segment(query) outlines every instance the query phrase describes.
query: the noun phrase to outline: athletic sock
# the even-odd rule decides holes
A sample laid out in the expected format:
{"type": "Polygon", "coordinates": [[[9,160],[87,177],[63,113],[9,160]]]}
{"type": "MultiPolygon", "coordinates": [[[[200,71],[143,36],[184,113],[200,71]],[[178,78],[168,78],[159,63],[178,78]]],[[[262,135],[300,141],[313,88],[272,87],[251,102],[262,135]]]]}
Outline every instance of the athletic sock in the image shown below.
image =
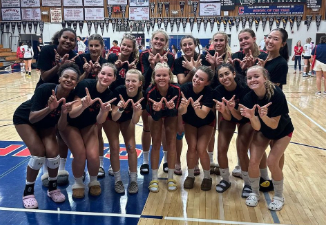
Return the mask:
{"type": "Polygon", "coordinates": [[[158,170],[157,169],[153,170],[155,169],[152,169],[152,180],[158,180],[158,170]]]}
{"type": "Polygon", "coordinates": [[[51,191],[58,189],[57,188],[57,177],[49,177],[48,179],[49,181],[48,190],[51,191]]]}
{"type": "Polygon", "coordinates": [[[143,151],[143,164],[149,164],[149,151],[143,151]]]}
{"type": "Polygon", "coordinates": [[[65,170],[65,166],[67,158],[60,158],[60,161],[59,170],[65,170]]]}
{"type": "Polygon", "coordinates": [[[229,168],[225,168],[225,169],[220,168],[219,171],[220,169],[220,173],[222,177],[222,179],[228,182],[230,182],[229,179],[230,175],[229,168]]]}
{"type": "Polygon", "coordinates": [[[100,163],[100,167],[104,168],[104,157],[103,156],[99,156],[100,163]]]}
{"type": "Polygon", "coordinates": [[[168,179],[173,179],[174,169],[168,169],[168,179]]]}
{"type": "Polygon", "coordinates": [[[134,181],[137,182],[137,172],[130,172],[129,177],[130,175],[130,181],[134,181]]]}
{"type": "Polygon", "coordinates": [[[119,181],[121,181],[121,177],[120,170],[116,172],[113,172],[114,174],[115,183],[119,181]]]}
{"type": "Polygon", "coordinates": [[[210,165],[214,164],[214,160],[213,156],[214,152],[208,152],[208,153],[210,160],[210,165]]]}
{"type": "Polygon", "coordinates": [[[204,180],[206,178],[207,179],[211,179],[210,172],[210,170],[203,170],[204,176],[204,180]]]}
{"type": "Polygon", "coordinates": [[[250,185],[249,176],[247,171],[241,171],[242,178],[243,180],[245,185],[250,185]]]}
{"type": "Polygon", "coordinates": [[[257,178],[250,178],[249,176],[250,185],[252,189],[252,193],[254,193],[258,195],[259,197],[259,182],[260,178],[259,177],[257,178]]]}
{"type": "Polygon", "coordinates": [[[194,174],[194,169],[188,169],[188,177],[190,177],[194,178],[195,177],[194,174]]]}
{"type": "Polygon", "coordinates": [[[263,169],[260,169],[260,176],[265,180],[270,180],[270,178],[268,174],[268,170],[267,167],[263,169]]]}
{"type": "Polygon", "coordinates": [[[26,180],[26,185],[24,191],[24,196],[31,195],[35,194],[34,193],[34,186],[35,182],[27,182],[26,180]]]}
{"type": "Polygon", "coordinates": [[[274,196],[282,198],[283,196],[283,183],[284,179],[283,179],[279,181],[272,180],[274,187],[274,196]]]}

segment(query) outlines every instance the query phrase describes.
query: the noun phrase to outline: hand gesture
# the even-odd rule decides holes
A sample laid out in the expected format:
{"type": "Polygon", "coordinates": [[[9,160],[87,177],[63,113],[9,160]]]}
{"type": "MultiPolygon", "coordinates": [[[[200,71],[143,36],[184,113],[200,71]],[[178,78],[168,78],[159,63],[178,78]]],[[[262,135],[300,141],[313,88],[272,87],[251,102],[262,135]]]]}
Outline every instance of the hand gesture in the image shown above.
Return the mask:
{"type": "Polygon", "coordinates": [[[234,98],[235,100],[235,95],[233,95],[233,96],[230,100],[226,100],[223,96],[222,100],[225,104],[229,110],[233,110],[236,104],[234,98]]]}
{"type": "Polygon", "coordinates": [[[153,53],[149,52],[149,55],[148,60],[151,66],[155,66],[157,57],[157,53],[155,56],[153,53]]]}
{"type": "Polygon", "coordinates": [[[60,66],[65,63],[66,59],[67,61],[69,57],[69,54],[65,54],[61,59],[61,57],[57,51],[58,50],[54,49],[55,55],[55,63],[60,66]]]}
{"type": "Polygon", "coordinates": [[[168,61],[167,55],[168,53],[167,51],[163,56],[159,55],[159,62],[163,63],[168,61]]]}
{"type": "Polygon", "coordinates": [[[71,62],[74,63],[77,57],[79,57],[79,54],[77,52],[76,56],[75,56],[69,60],[65,61],[67,62],[71,62]]]}
{"type": "Polygon", "coordinates": [[[90,73],[92,69],[91,63],[91,59],[89,64],[84,56],[83,58],[84,62],[83,69],[85,72],[90,73]]]}
{"type": "Polygon", "coordinates": [[[224,58],[225,53],[221,54],[219,57],[218,52],[216,52],[215,55],[215,65],[217,66],[221,65],[224,61],[223,56],[224,58]]]}
{"type": "Polygon", "coordinates": [[[196,109],[200,109],[201,107],[200,101],[203,97],[203,95],[201,95],[195,102],[191,97],[190,99],[190,103],[191,103],[193,108],[196,110],[196,109]]]}
{"type": "Polygon", "coordinates": [[[78,101],[76,100],[75,100],[71,102],[66,103],[65,99],[63,102],[63,105],[61,107],[61,112],[64,114],[69,114],[67,113],[71,112],[72,108],[72,105],[76,102],[78,101]]]}
{"type": "Polygon", "coordinates": [[[265,67],[266,62],[269,60],[269,56],[264,60],[258,58],[258,60],[257,64],[260,66],[265,67]]]}
{"type": "Polygon", "coordinates": [[[119,94],[120,100],[117,106],[118,106],[119,110],[120,108],[124,109],[128,106],[129,102],[133,99],[129,99],[126,101],[124,100],[121,94],[119,94]]]}
{"type": "Polygon", "coordinates": [[[234,66],[234,62],[236,61],[240,61],[238,58],[232,59],[231,53],[229,51],[227,54],[227,59],[228,63],[234,66]]]}
{"type": "Polygon", "coordinates": [[[266,116],[267,116],[268,112],[268,108],[272,103],[273,102],[269,102],[269,103],[261,107],[258,105],[257,104],[258,111],[260,118],[262,118],[266,116]]]}
{"type": "Polygon", "coordinates": [[[99,98],[91,99],[91,97],[87,87],[85,89],[86,92],[86,96],[81,99],[81,103],[83,108],[87,108],[93,104],[94,102],[99,101],[101,102],[101,99],[99,98]]]}
{"type": "Polygon", "coordinates": [[[160,111],[162,108],[164,99],[166,98],[162,97],[160,101],[158,102],[155,101],[150,98],[148,100],[153,103],[153,107],[152,105],[154,111],[160,111]]]}
{"type": "Polygon", "coordinates": [[[112,111],[112,108],[111,103],[117,99],[115,98],[112,99],[107,102],[103,103],[101,99],[98,99],[100,103],[101,107],[101,110],[107,112],[112,111]]]}
{"type": "Polygon", "coordinates": [[[215,99],[212,100],[215,102],[215,109],[220,112],[223,113],[224,113],[226,109],[225,104],[223,101],[221,102],[215,99]]]}
{"type": "Polygon", "coordinates": [[[65,102],[65,98],[62,98],[58,101],[55,94],[54,90],[52,90],[52,95],[49,97],[48,102],[48,106],[51,111],[52,111],[58,107],[61,102],[65,102]]]}
{"type": "Polygon", "coordinates": [[[166,98],[164,98],[165,105],[166,105],[168,109],[174,109],[175,107],[174,100],[178,97],[176,96],[175,96],[170,100],[168,102],[166,98]]]}
{"type": "Polygon", "coordinates": [[[98,74],[100,72],[101,68],[101,66],[99,62],[100,58],[100,55],[92,66],[92,73],[94,74],[98,74]]]}
{"type": "Polygon", "coordinates": [[[182,107],[187,108],[189,106],[190,100],[192,98],[187,99],[182,91],[181,94],[182,96],[179,108],[184,108],[182,107]]]}
{"type": "Polygon", "coordinates": [[[240,110],[240,112],[242,116],[247,118],[250,119],[254,117],[255,116],[255,112],[257,105],[253,105],[255,106],[251,109],[248,108],[241,104],[239,104],[240,110]]]}
{"type": "Polygon", "coordinates": [[[135,59],[132,63],[128,64],[130,63],[127,61],[128,65],[128,69],[136,69],[136,64],[138,63],[138,59],[135,59]]]}
{"type": "Polygon", "coordinates": [[[202,60],[200,58],[200,57],[199,55],[197,60],[192,59],[194,58],[192,56],[190,61],[187,60],[185,56],[183,56],[184,60],[183,62],[182,60],[182,66],[187,69],[190,70],[192,70],[194,67],[197,68],[203,64],[201,64],[202,60]]]}
{"type": "Polygon", "coordinates": [[[216,64],[216,55],[215,53],[213,57],[208,51],[205,58],[210,64],[210,65],[215,66],[216,64]]]}
{"type": "Polygon", "coordinates": [[[122,62],[119,58],[115,63],[116,68],[118,69],[122,67],[124,63],[125,64],[127,61],[122,62]]]}
{"type": "Polygon", "coordinates": [[[141,101],[145,98],[143,97],[140,99],[139,99],[135,104],[131,98],[131,101],[133,109],[134,112],[138,112],[138,111],[142,110],[142,107],[140,103],[141,103],[141,101]]]}

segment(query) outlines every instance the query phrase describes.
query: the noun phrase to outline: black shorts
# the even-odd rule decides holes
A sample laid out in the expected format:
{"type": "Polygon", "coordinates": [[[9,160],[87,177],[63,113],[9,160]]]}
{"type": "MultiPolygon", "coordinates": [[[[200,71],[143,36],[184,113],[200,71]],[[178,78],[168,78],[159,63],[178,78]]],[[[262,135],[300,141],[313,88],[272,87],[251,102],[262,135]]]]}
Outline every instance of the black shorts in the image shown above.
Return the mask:
{"type": "Polygon", "coordinates": [[[26,124],[33,125],[28,121],[27,121],[24,119],[14,114],[13,117],[13,124],[15,125],[26,124]]]}
{"type": "Polygon", "coordinates": [[[24,60],[32,60],[32,58],[21,58],[24,60]]]}
{"type": "Polygon", "coordinates": [[[304,59],[311,59],[311,56],[303,56],[304,59]]]}

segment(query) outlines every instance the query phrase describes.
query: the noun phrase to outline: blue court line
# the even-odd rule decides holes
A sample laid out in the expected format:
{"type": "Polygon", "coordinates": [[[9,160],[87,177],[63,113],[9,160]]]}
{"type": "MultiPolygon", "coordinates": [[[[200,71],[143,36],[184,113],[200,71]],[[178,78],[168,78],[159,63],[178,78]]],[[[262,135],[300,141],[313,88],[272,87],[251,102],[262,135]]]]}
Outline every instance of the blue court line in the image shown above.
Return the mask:
{"type": "MultiPolygon", "coordinates": [[[[273,219],[274,223],[279,224],[280,222],[280,221],[277,215],[276,211],[270,210],[271,215],[273,219]]],[[[267,203],[267,205],[269,205],[271,201],[270,197],[268,193],[269,192],[264,192],[264,196],[267,203]]]]}
{"type": "Polygon", "coordinates": [[[289,143],[300,145],[307,147],[315,148],[318,149],[326,151],[326,148],[325,148],[314,146],[309,145],[295,142],[291,142],[289,143]]]}
{"type": "Polygon", "coordinates": [[[21,162],[16,165],[10,169],[6,171],[2,174],[0,175],[0,179],[1,179],[13,171],[19,167],[23,165],[28,161],[29,161],[30,157],[28,157],[21,162]]]}

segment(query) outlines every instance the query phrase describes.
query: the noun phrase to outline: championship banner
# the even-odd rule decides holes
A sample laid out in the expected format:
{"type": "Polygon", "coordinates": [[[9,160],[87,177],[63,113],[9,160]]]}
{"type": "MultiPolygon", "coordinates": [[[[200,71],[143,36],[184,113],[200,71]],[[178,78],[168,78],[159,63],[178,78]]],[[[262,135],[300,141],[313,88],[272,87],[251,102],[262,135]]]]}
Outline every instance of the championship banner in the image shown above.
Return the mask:
{"type": "Polygon", "coordinates": [[[139,32],[140,22],[141,21],[135,21],[135,23],[137,34],[139,32]]]}
{"type": "Polygon", "coordinates": [[[71,23],[73,22],[70,21],[65,22],[67,23],[68,28],[71,28],[71,23]]]}
{"type": "Polygon", "coordinates": [[[154,31],[155,23],[155,18],[150,18],[150,23],[153,31],[154,31]]]}
{"type": "Polygon", "coordinates": [[[267,20],[267,19],[264,15],[262,18],[262,23],[263,31],[264,31],[266,26],[267,20]]]}
{"type": "MultiPolygon", "coordinates": [[[[33,23],[30,21],[29,20],[28,25],[29,32],[31,35],[32,31],[33,23]]],[[[8,25],[8,32],[9,30],[10,22],[9,24],[8,22],[9,27],[8,25]]],[[[7,25],[7,24],[6,23],[6,25],[7,25]]]]}
{"type": "Polygon", "coordinates": [[[183,17],[185,5],[185,1],[181,1],[179,2],[180,6],[180,10],[182,14],[183,17]]]}
{"type": "Polygon", "coordinates": [[[210,17],[209,19],[211,31],[212,33],[214,28],[215,18],[214,17],[210,17]]]}
{"type": "Polygon", "coordinates": [[[279,28],[281,20],[282,20],[281,16],[276,16],[275,19],[276,23],[276,27],[279,28]]]}
{"type": "Polygon", "coordinates": [[[166,15],[168,18],[169,14],[169,10],[170,2],[164,2],[165,10],[166,15]]]}
{"type": "Polygon", "coordinates": [[[228,21],[228,17],[223,17],[222,20],[222,22],[224,26],[224,31],[226,31],[226,29],[228,21]]]}
{"type": "Polygon", "coordinates": [[[38,21],[33,21],[34,30],[35,34],[37,33],[38,21]]]}
{"type": "Polygon", "coordinates": [[[272,29],[272,28],[274,21],[274,16],[270,16],[269,19],[269,27],[271,31],[272,29]]]}
{"type": "Polygon", "coordinates": [[[117,19],[117,31],[120,32],[121,30],[122,23],[122,19],[117,19]]]}
{"type": "Polygon", "coordinates": [[[186,27],[187,23],[187,18],[182,18],[182,24],[184,32],[185,32],[186,27]]]}
{"type": "Polygon", "coordinates": [[[193,1],[192,3],[193,7],[193,12],[195,17],[196,17],[198,5],[198,2],[193,1]]]}
{"type": "Polygon", "coordinates": [[[77,28],[78,22],[77,21],[73,21],[72,24],[74,31],[77,32],[77,28]]]}
{"type": "Polygon", "coordinates": [[[247,19],[247,18],[243,16],[242,18],[241,16],[242,28],[243,29],[244,29],[246,25],[247,19]]]}
{"type": "Polygon", "coordinates": [[[66,21],[64,20],[62,20],[61,25],[62,23],[62,28],[66,28],[66,21]]]}
{"type": "Polygon", "coordinates": [[[144,20],[142,20],[141,23],[142,31],[145,32],[146,21],[144,20]]]}
{"type": "Polygon", "coordinates": [[[121,5],[121,10],[123,18],[125,18],[126,9],[126,5],[121,5]]]}
{"type": "Polygon", "coordinates": [[[81,34],[82,32],[84,24],[84,21],[79,21],[78,24],[80,31],[81,34]]]}
{"type": "Polygon", "coordinates": [[[291,30],[293,30],[293,29],[295,18],[294,16],[290,16],[289,18],[290,26],[291,30]]]}
{"type": "Polygon", "coordinates": [[[116,19],[112,18],[114,19],[111,19],[111,21],[113,32],[115,31],[116,27],[116,23],[117,23],[116,19]]]}
{"type": "Polygon", "coordinates": [[[16,23],[17,22],[11,22],[12,33],[14,34],[15,33],[16,23]]]}
{"type": "Polygon", "coordinates": [[[256,31],[257,31],[259,26],[260,20],[261,19],[258,15],[258,17],[255,17],[254,19],[256,31]]]}
{"type": "Polygon", "coordinates": [[[104,21],[106,29],[107,33],[108,32],[109,26],[109,18],[105,18],[104,21]]]}
{"type": "Polygon", "coordinates": [[[112,10],[113,6],[112,5],[108,5],[107,7],[108,13],[109,18],[111,18],[112,14],[112,10]]]}
{"type": "Polygon", "coordinates": [[[274,4],[270,4],[265,6],[239,6],[238,13],[240,15],[265,15],[263,16],[270,15],[294,15],[303,14],[304,10],[304,6],[303,4],[299,5],[282,5],[275,3],[274,4]]]}
{"type": "Polygon", "coordinates": [[[204,30],[206,33],[208,22],[208,18],[206,17],[204,18],[203,19],[204,26],[204,30]]]}
{"type": "Polygon", "coordinates": [[[176,18],[176,20],[177,32],[179,32],[181,22],[181,18],[176,18]]]}
{"type": "Polygon", "coordinates": [[[307,32],[309,30],[312,19],[312,15],[307,15],[306,18],[307,32]]]}
{"type": "Polygon", "coordinates": [[[155,2],[151,2],[150,5],[151,15],[153,18],[154,14],[155,6],[155,2]]]}
{"type": "MultiPolygon", "coordinates": [[[[10,22],[6,22],[5,25],[7,33],[8,32],[10,31],[10,22]]],[[[30,28],[30,32],[31,34],[31,30],[30,28]]]]}
{"type": "Polygon", "coordinates": [[[228,21],[229,25],[229,29],[231,33],[232,27],[234,24],[234,18],[233,17],[229,17],[228,21]]]}
{"type": "Polygon", "coordinates": [[[250,30],[252,27],[252,25],[254,21],[254,17],[253,16],[249,16],[248,18],[249,26],[250,30]]]}
{"type": "Polygon", "coordinates": [[[162,18],[157,18],[157,21],[158,29],[161,29],[162,22],[162,18]]]}
{"type": "Polygon", "coordinates": [[[298,31],[301,24],[302,19],[302,15],[299,15],[297,16],[296,17],[297,29],[298,31]]]}
{"type": "MultiPolygon", "coordinates": [[[[17,23],[18,33],[21,34],[21,28],[22,24],[19,22],[17,23]]],[[[3,27],[3,23],[1,23],[1,27],[3,27]]],[[[3,29],[2,30],[3,32],[3,29]]],[[[42,32],[41,31],[41,33],[42,33],[42,32]]]]}
{"type": "Polygon", "coordinates": [[[91,33],[92,22],[91,21],[87,21],[87,26],[89,37],[91,33]]]}
{"type": "Polygon", "coordinates": [[[202,18],[197,18],[197,22],[196,20],[197,24],[197,29],[199,33],[199,31],[201,26],[202,18]]]}
{"type": "Polygon", "coordinates": [[[0,30],[2,34],[4,31],[4,23],[2,22],[0,22],[0,30]]]}
{"type": "Polygon", "coordinates": [[[102,35],[103,37],[104,31],[104,21],[100,21],[99,24],[100,22],[100,27],[102,35]]]}
{"type": "Polygon", "coordinates": [[[193,18],[189,18],[189,20],[191,32],[193,31],[193,28],[195,19],[193,18]]]}
{"type": "Polygon", "coordinates": [[[150,21],[146,21],[146,26],[148,34],[149,33],[151,25],[151,22],[150,21]]]}
{"type": "Polygon", "coordinates": [[[93,21],[95,32],[97,35],[98,33],[99,22],[97,21],[93,21]]]}
{"type": "Polygon", "coordinates": [[[170,18],[170,24],[171,32],[173,32],[175,20],[175,18],[170,18]]]}
{"type": "Polygon", "coordinates": [[[44,23],[45,22],[41,21],[40,20],[39,25],[41,36],[43,33],[44,27],[44,23]]]}
{"type": "Polygon", "coordinates": [[[236,30],[237,32],[240,24],[240,17],[236,16],[238,17],[235,17],[235,20],[236,30]]]}
{"type": "Polygon", "coordinates": [[[158,5],[158,11],[160,16],[162,16],[163,4],[163,2],[159,2],[157,3],[158,5]]]}
{"type": "Polygon", "coordinates": [[[127,18],[123,19],[123,25],[125,30],[127,31],[128,25],[129,27],[128,22],[129,22],[127,18]]]}
{"type": "Polygon", "coordinates": [[[26,21],[22,21],[22,25],[24,33],[25,34],[26,34],[26,30],[27,22],[26,21]]]}
{"type": "Polygon", "coordinates": [[[288,17],[287,16],[283,16],[282,19],[283,25],[283,29],[286,29],[287,24],[288,20],[288,17]]]}
{"type": "Polygon", "coordinates": [[[222,18],[220,17],[216,17],[216,20],[218,32],[220,30],[220,26],[222,21],[222,18]]]}
{"type": "Polygon", "coordinates": [[[317,28],[317,32],[319,29],[319,27],[321,23],[321,15],[315,15],[316,24],[317,28]]]}
{"type": "Polygon", "coordinates": [[[168,23],[169,23],[169,19],[168,18],[164,18],[163,21],[165,31],[167,31],[168,23]]]}

